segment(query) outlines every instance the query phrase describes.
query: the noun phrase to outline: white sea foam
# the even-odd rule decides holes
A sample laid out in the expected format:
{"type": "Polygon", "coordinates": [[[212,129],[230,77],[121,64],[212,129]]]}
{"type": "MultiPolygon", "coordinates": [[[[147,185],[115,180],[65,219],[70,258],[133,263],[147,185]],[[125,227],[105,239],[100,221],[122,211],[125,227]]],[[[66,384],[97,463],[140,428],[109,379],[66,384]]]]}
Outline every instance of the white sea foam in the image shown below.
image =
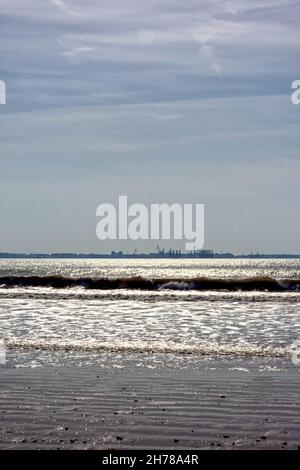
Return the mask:
{"type": "Polygon", "coordinates": [[[122,281],[117,289],[108,283],[108,288],[87,289],[79,283],[72,287],[20,286],[0,288],[0,305],[1,335],[5,340],[8,362],[12,356],[18,365],[18,356],[33,366],[38,357],[47,356],[47,364],[59,363],[60,352],[73,352],[72,357],[78,357],[86,352],[92,357],[102,358],[114,351],[123,360],[132,354],[139,353],[141,363],[162,354],[187,362],[197,356],[214,357],[290,357],[290,346],[299,335],[299,291],[231,290],[193,290],[192,278],[236,279],[268,276],[272,280],[282,279],[284,283],[300,277],[300,260],[113,260],[25,260],[10,260],[10,263],[0,261],[0,277],[37,275],[39,281],[40,277],[53,275],[73,279],[118,279],[122,281]],[[143,279],[157,279],[155,289],[149,290],[143,279]],[[129,280],[129,284],[123,286],[123,279],[129,280]],[[141,290],[134,287],[141,282],[141,290]],[[164,288],[160,288],[160,278],[164,288]]]}
{"type": "Polygon", "coordinates": [[[38,339],[34,340],[24,339],[12,338],[6,341],[6,348],[15,350],[19,349],[32,351],[32,350],[55,351],[66,351],[105,352],[109,351],[113,352],[150,353],[183,354],[212,355],[252,357],[287,357],[291,355],[291,350],[287,347],[261,346],[247,343],[241,344],[221,344],[209,342],[207,343],[202,342],[196,345],[192,345],[184,343],[167,342],[127,341],[120,341],[116,340],[108,341],[82,340],[73,340],[69,341],[54,339],[38,339]]]}

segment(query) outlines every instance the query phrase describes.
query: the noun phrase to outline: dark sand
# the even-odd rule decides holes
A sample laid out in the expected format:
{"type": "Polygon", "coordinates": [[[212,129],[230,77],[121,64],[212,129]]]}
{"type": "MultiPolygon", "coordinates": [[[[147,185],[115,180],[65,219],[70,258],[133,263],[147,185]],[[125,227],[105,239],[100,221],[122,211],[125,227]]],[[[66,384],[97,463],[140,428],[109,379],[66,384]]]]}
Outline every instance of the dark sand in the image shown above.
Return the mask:
{"type": "Polygon", "coordinates": [[[226,369],[188,371],[173,369],[163,369],[151,370],[138,367],[112,370],[93,367],[0,368],[0,449],[105,449],[109,448],[180,449],[235,449],[246,448],[269,449],[297,449],[300,444],[299,368],[292,365],[281,371],[276,370],[247,372],[226,369]]]}

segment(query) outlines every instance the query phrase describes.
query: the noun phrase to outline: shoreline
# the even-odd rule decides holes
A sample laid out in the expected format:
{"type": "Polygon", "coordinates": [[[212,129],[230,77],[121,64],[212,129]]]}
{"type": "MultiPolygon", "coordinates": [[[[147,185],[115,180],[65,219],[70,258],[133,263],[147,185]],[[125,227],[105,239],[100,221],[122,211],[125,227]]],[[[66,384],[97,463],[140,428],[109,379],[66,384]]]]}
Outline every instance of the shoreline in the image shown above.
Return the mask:
{"type": "Polygon", "coordinates": [[[300,449],[300,430],[299,369],[283,359],[269,360],[267,370],[260,369],[264,359],[251,359],[251,369],[242,369],[243,361],[234,359],[230,360],[230,369],[225,367],[218,358],[213,358],[208,369],[204,362],[194,370],[171,368],[148,369],[137,363],[118,369],[102,368],[95,366],[68,366],[25,368],[0,367],[0,400],[0,449],[210,449],[300,449]]]}

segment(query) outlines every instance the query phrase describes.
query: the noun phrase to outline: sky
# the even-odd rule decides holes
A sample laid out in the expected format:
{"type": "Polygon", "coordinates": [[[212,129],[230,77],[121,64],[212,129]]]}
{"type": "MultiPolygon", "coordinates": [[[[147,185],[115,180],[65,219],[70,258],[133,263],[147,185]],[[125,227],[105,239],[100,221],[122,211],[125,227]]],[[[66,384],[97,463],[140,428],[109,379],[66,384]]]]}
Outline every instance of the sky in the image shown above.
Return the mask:
{"type": "Polygon", "coordinates": [[[205,205],[205,248],[218,251],[280,253],[300,253],[299,189],[300,185],[300,107],[291,102],[291,83],[300,78],[300,2],[291,0],[0,0],[0,80],[5,81],[7,90],[6,105],[0,105],[0,252],[106,252],[114,249],[152,251],[159,245],[166,248],[184,248],[184,241],[99,241],[96,236],[96,207],[103,202],[117,204],[119,195],[128,195],[128,203],[197,203],[205,205]]]}

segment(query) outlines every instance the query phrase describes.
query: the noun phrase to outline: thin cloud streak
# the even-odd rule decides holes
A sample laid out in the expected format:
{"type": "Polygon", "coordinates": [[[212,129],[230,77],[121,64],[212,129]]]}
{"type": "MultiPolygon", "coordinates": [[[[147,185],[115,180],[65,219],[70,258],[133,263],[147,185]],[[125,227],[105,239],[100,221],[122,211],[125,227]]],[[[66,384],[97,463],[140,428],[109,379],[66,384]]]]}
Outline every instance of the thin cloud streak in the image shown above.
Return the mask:
{"type": "Polygon", "coordinates": [[[82,15],[78,12],[75,11],[71,8],[70,8],[68,4],[62,0],[49,0],[49,2],[59,8],[60,10],[68,15],[81,17],[82,15]]]}

